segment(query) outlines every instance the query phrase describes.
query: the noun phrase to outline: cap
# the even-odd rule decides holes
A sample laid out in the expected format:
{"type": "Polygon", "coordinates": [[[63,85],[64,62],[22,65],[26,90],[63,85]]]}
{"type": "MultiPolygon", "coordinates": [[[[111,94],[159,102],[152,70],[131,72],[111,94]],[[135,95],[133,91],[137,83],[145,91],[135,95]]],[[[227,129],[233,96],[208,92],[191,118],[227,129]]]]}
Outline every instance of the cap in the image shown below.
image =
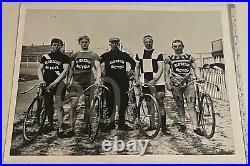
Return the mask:
{"type": "Polygon", "coordinates": [[[113,37],[109,39],[109,42],[120,42],[120,39],[116,37],[113,37]]]}

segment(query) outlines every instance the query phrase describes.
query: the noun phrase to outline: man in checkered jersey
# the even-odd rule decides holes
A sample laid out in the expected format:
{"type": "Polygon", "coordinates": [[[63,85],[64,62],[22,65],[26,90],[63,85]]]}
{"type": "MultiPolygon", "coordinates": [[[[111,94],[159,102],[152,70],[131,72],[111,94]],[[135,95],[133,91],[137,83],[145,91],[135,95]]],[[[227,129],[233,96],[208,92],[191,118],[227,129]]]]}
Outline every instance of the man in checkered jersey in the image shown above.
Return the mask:
{"type": "MultiPolygon", "coordinates": [[[[161,117],[161,121],[162,133],[167,135],[170,134],[169,130],[166,125],[166,114],[164,106],[165,86],[164,74],[163,73],[164,65],[163,54],[161,54],[154,49],[153,48],[153,38],[151,35],[148,35],[144,36],[143,41],[145,48],[143,52],[138,55],[137,53],[136,58],[136,66],[135,73],[136,81],[138,82],[147,83],[151,85],[155,86],[155,91],[156,99],[158,103],[160,111],[161,117]]],[[[143,92],[146,93],[154,93],[151,88],[143,86],[143,92]]],[[[155,128],[155,122],[152,120],[150,120],[150,125],[149,130],[155,128]]],[[[149,107],[150,104],[146,105],[149,107]]]]}

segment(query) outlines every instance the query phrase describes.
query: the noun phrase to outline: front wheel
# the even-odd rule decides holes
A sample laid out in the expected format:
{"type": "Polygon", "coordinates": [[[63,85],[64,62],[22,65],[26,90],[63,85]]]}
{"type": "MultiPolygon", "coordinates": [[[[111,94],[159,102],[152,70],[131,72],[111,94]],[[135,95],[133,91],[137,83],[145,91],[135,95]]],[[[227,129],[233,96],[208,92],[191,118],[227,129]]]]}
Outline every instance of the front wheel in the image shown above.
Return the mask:
{"type": "Polygon", "coordinates": [[[99,102],[101,102],[99,97],[94,97],[94,98],[91,104],[89,123],[89,142],[92,143],[94,142],[97,136],[99,131],[100,115],[101,107],[101,103],[99,102]]]}
{"type": "Polygon", "coordinates": [[[145,95],[140,96],[138,107],[139,111],[138,109],[139,117],[138,115],[139,120],[139,124],[140,132],[146,137],[151,139],[156,137],[158,135],[160,128],[160,119],[159,108],[158,104],[156,100],[152,95],[148,94],[143,94],[145,95]]]}
{"type": "Polygon", "coordinates": [[[213,104],[213,102],[210,96],[206,94],[203,94],[201,97],[201,106],[202,110],[200,110],[200,122],[202,127],[204,131],[204,134],[206,138],[212,138],[215,132],[215,114],[213,104]]]}
{"type": "Polygon", "coordinates": [[[23,135],[24,141],[28,141],[30,142],[34,140],[39,134],[45,122],[46,117],[46,113],[44,105],[44,99],[39,97],[35,97],[37,98],[34,98],[27,111],[25,117],[23,125],[23,135]]]}

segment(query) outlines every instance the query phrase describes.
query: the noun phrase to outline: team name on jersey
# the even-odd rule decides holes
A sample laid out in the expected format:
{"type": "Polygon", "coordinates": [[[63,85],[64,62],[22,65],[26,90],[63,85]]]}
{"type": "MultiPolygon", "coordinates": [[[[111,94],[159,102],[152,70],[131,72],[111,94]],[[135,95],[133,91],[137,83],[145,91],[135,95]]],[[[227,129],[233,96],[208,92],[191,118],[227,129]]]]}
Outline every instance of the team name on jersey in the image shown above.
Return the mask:
{"type": "Polygon", "coordinates": [[[116,70],[120,70],[125,68],[124,65],[120,66],[115,65],[111,65],[111,68],[116,70]]]}
{"type": "Polygon", "coordinates": [[[76,63],[87,63],[91,64],[91,60],[90,59],[82,58],[77,58],[76,61],[76,63]]]}
{"type": "Polygon", "coordinates": [[[56,60],[51,59],[47,59],[45,62],[46,66],[48,64],[52,64],[61,65],[61,62],[56,60]]]}
{"type": "Polygon", "coordinates": [[[190,63],[186,62],[176,62],[172,65],[175,67],[180,67],[178,66],[186,67],[190,67],[190,63]]]}
{"type": "Polygon", "coordinates": [[[121,60],[117,59],[119,60],[114,60],[110,61],[110,63],[111,65],[117,63],[125,64],[125,61],[123,60],[121,60]]]}
{"type": "Polygon", "coordinates": [[[59,70],[59,66],[45,66],[44,68],[47,70],[59,70]]]}
{"type": "Polygon", "coordinates": [[[75,61],[75,69],[80,70],[90,70],[91,68],[91,64],[92,62],[90,58],[77,58],[75,61]]]}

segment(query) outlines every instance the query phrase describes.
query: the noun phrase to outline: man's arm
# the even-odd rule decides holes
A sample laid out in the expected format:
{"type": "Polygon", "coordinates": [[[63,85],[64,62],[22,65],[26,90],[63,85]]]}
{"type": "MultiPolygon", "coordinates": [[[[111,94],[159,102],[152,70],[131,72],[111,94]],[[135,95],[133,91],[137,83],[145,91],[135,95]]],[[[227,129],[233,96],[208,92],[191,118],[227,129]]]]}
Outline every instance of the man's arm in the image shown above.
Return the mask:
{"type": "Polygon", "coordinates": [[[139,62],[136,62],[135,71],[135,79],[137,83],[139,83],[140,71],[140,67],[139,62]]]}
{"type": "Polygon", "coordinates": [[[40,83],[44,83],[43,74],[43,72],[44,64],[40,63],[37,70],[38,80],[39,78],[40,83]]]}
{"type": "Polygon", "coordinates": [[[48,87],[49,90],[50,88],[56,86],[68,73],[69,69],[69,65],[70,64],[66,63],[64,64],[63,65],[63,69],[62,73],[58,76],[56,80],[53,81],[48,87]]]}
{"type": "Polygon", "coordinates": [[[101,65],[99,60],[97,60],[95,61],[96,75],[96,79],[95,77],[96,81],[96,84],[99,84],[100,83],[101,73],[101,65]]]}
{"type": "Polygon", "coordinates": [[[140,60],[138,54],[136,54],[135,63],[135,77],[136,83],[139,83],[140,71],[140,60]]]}
{"type": "Polygon", "coordinates": [[[105,76],[105,56],[104,58],[105,54],[103,54],[100,56],[99,63],[100,61],[101,72],[101,76],[105,76]]]}
{"type": "Polygon", "coordinates": [[[164,63],[163,56],[161,53],[159,56],[158,54],[157,62],[158,66],[158,70],[154,78],[152,79],[154,80],[150,80],[148,83],[152,85],[155,85],[157,81],[161,76],[163,73],[164,63]]]}
{"type": "Polygon", "coordinates": [[[152,78],[154,79],[148,82],[148,83],[152,85],[156,85],[155,84],[159,78],[160,78],[163,73],[164,63],[165,62],[161,61],[157,63],[158,65],[158,70],[154,78],[152,78]]]}
{"type": "Polygon", "coordinates": [[[190,64],[192,65],[191,66],[197,79],[200,80],[202,79],[200,75],[200,71],[199,70],[196,63],[194,62],[190,64]]]}
{"type": "Polygon", "coordinates": [[[128,62],[129,62],[131,66],[131,70],[135,70],[136,63],[134,59],[132,58],[127,54],[128,58],[128,62]]]}
{"type": "Polygon", "coordinates": [[[165,66],[165,78],[166,86],[169,91],[171,91],[173,87],[172,86],[170,78],[170,65],[167,63],[165,66]]]}
{"type": "Polygon", "coordinates": [[[69,71],[68,80],[67,79],[67,83],[69,86],[73,78],[73,71],[75,63],[75,61],[72,61],[71,64],[69,71]]]}

